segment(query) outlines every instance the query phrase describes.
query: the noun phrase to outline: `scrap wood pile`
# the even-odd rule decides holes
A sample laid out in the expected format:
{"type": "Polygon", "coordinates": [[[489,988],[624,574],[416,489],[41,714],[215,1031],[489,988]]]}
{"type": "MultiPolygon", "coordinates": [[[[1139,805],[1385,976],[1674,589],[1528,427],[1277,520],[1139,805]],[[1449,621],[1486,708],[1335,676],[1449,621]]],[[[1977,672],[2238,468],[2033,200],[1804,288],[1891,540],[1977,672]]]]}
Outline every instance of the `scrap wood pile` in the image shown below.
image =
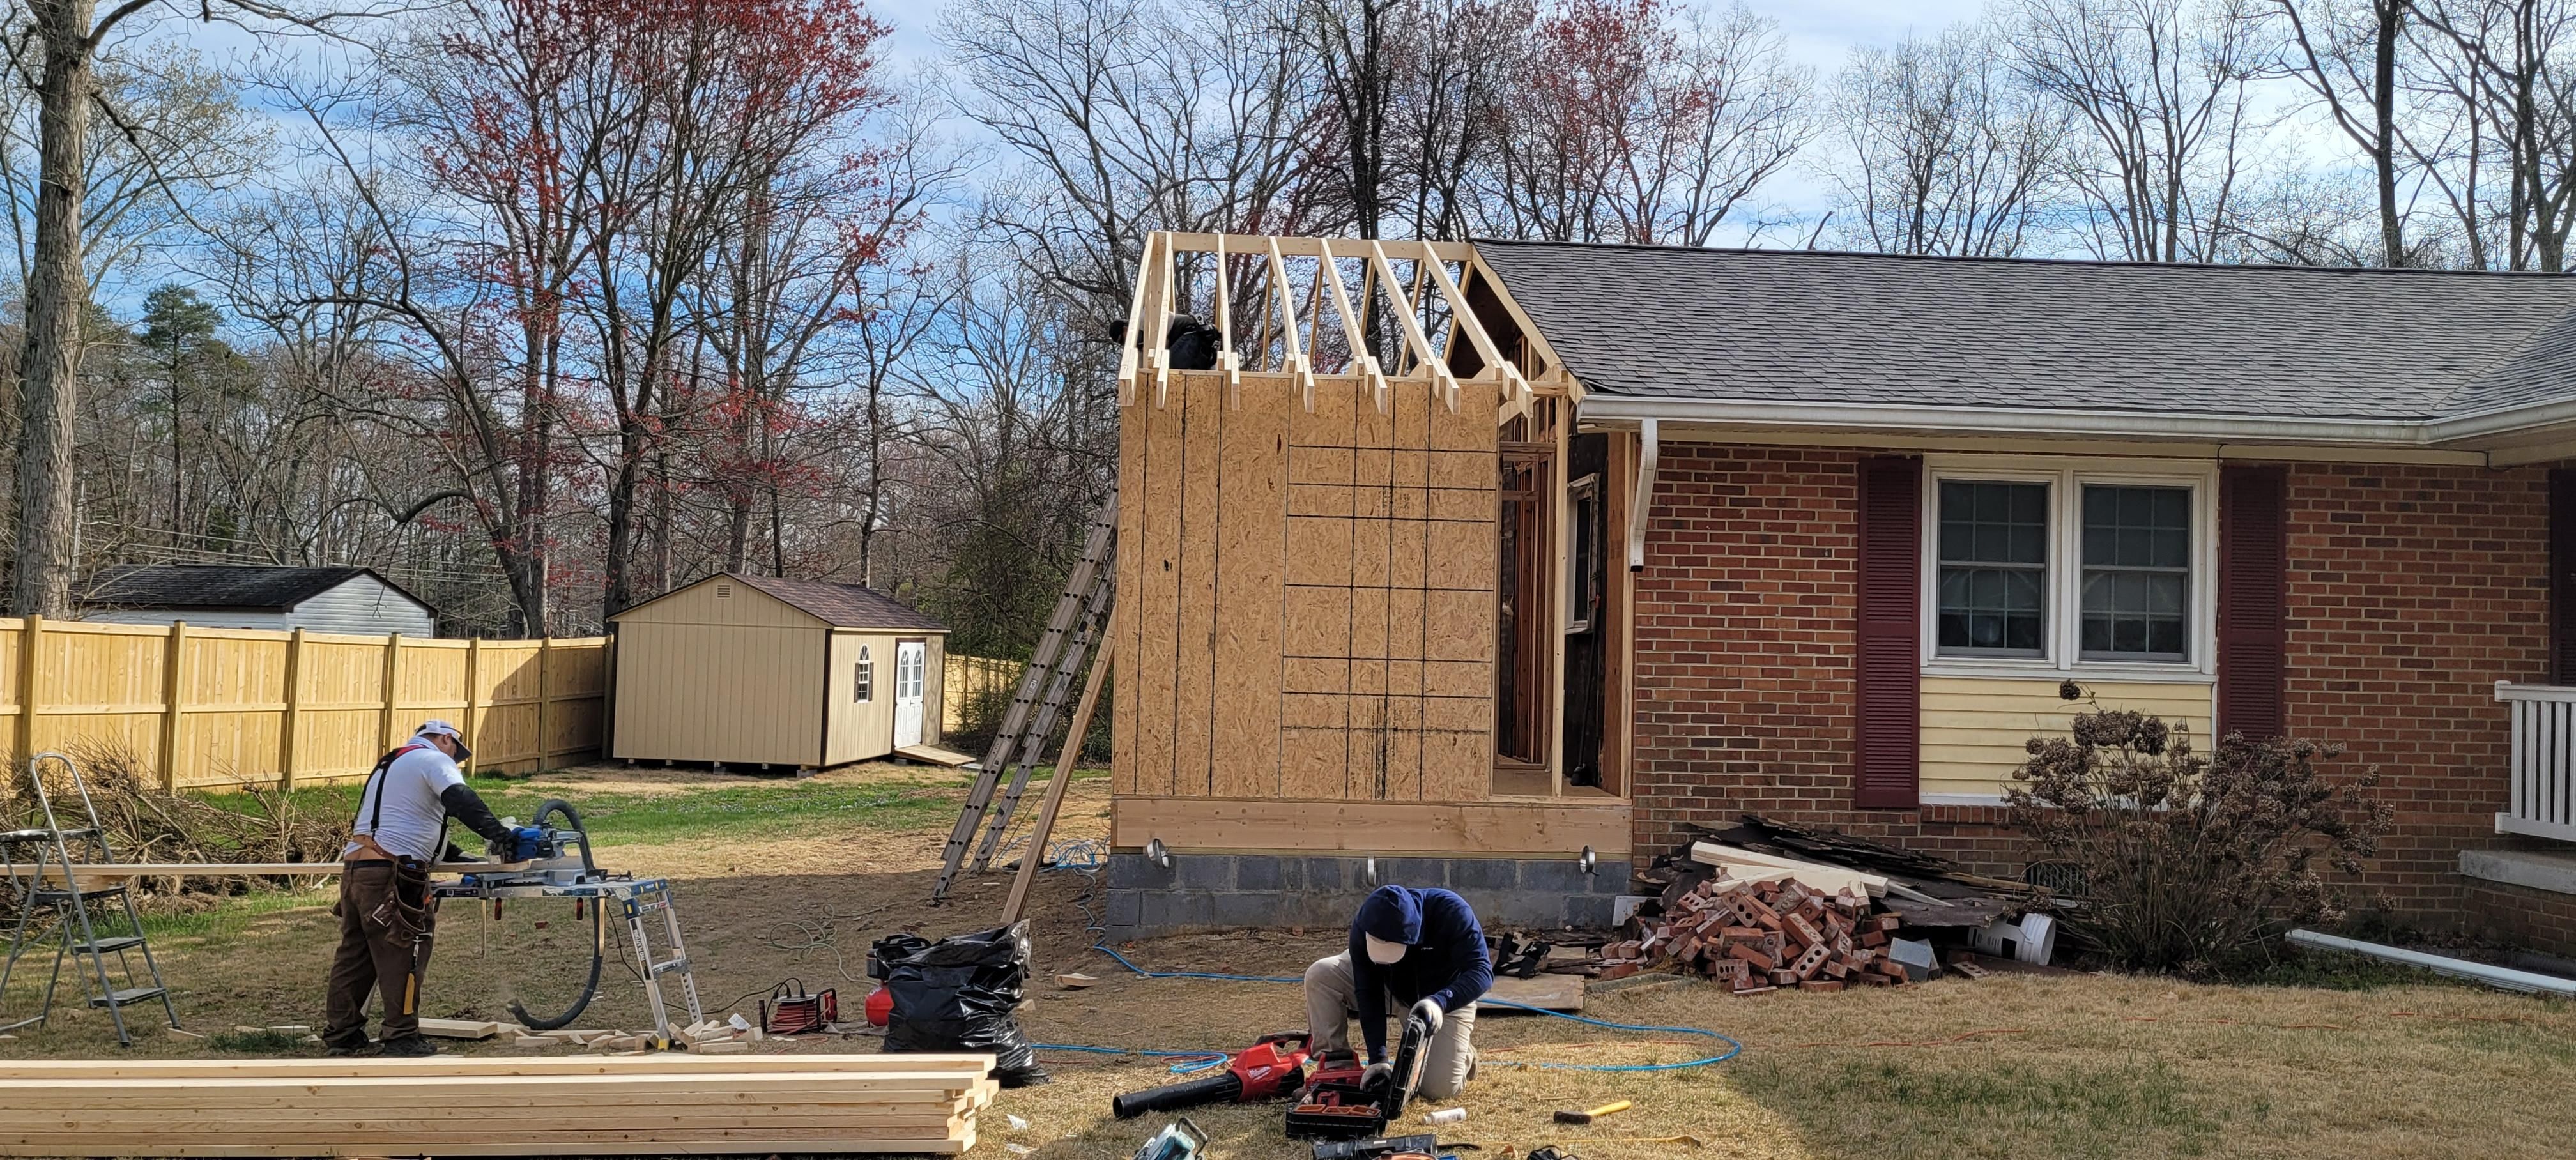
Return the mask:
{"type": "Polygon", "coordinates": [[[602,1155],[836,1153],[962,1153],[975,1143],[976,1118],[995,1095],[991,1055],[769,1055],[719,1059],[666,1053],[632,1058],[54,1061],[0,1068],[0,1156],[602,1155]]]}
{"type": "Polygon", "coordinates": [[[1970,943],[1996,954],[1992,931],[2019,936],[1998,919],[2027,905],[2029,895],[2016,883],[1963,873],[1940,858],[1840,834],[1806,830],[1747,815],[1744,825],[1687,843],[1638,877],[1661,888],[1630,923],[1630,937],[1602,948],[1602,980],[1649,970],[1673,971],[1727,982],[1738,995],[1791,987],[1831,991],[1853,985],[1894,986],[1938,975],[1945,962],[1971,976],[1981,976],[1970,943]]]}

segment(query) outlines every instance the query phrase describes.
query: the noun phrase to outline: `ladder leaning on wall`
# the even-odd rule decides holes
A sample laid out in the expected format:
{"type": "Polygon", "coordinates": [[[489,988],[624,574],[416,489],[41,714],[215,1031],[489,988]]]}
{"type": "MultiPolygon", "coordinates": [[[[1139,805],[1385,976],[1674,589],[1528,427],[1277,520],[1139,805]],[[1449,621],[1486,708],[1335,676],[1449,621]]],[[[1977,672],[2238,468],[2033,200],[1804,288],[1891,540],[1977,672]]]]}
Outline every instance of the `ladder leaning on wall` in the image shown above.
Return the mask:
{"type": "Polygon", "coordinates": [[[944,902],[989,816],[990,824],[973,861],[979,872],[989,864],[1009,823],[1086,660],[1106,633],[1113,600],[1116,544],[1117,492],[1113,485],[1093,519],[1080,560],[1072,570],[1047,627],[1021,677],[1012,702],[984,757],[964,808],[944,850],[943,865],[931,901],[944,902]]]}
{"type": "Polygon", "coordinates": [[[45,826],[0,833],[0,858],[16,895],[17,915],[5,963],[0,963],[0,1000],[5,1000],[16,966],[44,937],[37,915],[48,912],[59,936],[51,972],[35,1014],[0,1026],[0,1032],[46,1023],[66,960],[70,960],[91,1006],[108,1010],[122,1046],[132,1046],[132,1033],[122,1008],[158,999],[170,1027],[180,1026],[138,916],[130,880],[111,882],[76,878],[71,867],[117,862],[79,768],[68,756],[47,750],[28,759],[27,772],[45,826]],[[81,804],[87,826],[66,830],[61,825],[43,776],[47,763],[58,764],[81,804]],[[121,909],[123,930],[107,931],[100,919],[113,922],[121,909]],[[111,980],[108,962],[112,955],[125,985],[111,980]],[[129,955],[141,954],[140,973],[129,955]],[[93,907],[113,899],[114,907],[93,907]]]}

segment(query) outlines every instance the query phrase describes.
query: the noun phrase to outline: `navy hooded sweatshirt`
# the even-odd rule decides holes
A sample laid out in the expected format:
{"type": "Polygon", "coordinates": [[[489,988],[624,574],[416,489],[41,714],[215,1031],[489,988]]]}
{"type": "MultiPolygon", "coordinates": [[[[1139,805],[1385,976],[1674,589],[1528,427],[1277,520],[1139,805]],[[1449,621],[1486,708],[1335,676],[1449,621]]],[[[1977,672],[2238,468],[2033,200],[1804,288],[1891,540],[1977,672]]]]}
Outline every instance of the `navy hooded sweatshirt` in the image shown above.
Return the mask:
{"type": "Polygon", "coordinates": [[[1401,1012],[1426,999],[1436,1000],[1444,1014],[1472,1005],[1492,984],[1492,969],[1481,927],[1466,900],[1445,888],[1414,889],[1390,885],[1377,888],[1361,905],[1350,928],[1348,939],[1359,1019],[1371,1063],[1386,1059],[1386,999],[1391,995],[1401,1012]],[[1409,951],[1395,964],[1379,965],[1368,957],[1365,935],[1408,945],[1409,951]]]}

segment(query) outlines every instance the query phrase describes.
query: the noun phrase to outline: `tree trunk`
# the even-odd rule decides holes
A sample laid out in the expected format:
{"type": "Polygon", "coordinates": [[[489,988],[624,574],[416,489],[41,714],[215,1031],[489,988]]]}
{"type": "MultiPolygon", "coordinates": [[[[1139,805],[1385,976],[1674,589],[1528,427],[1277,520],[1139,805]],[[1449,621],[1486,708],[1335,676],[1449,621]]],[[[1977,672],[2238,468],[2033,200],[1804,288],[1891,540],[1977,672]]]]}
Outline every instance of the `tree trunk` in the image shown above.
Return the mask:
{"type": "Polygon", "coordinates": [[[2383,263],[2391,268],[2409,265],[2398,205],[2396,156],[2397,150],[2394,110],[2398,44],[2408,0],[2378,0],[2373,86],[2375,117],[2375,142],[2373,152],[2383,238],[2383,263]]]}
{"type": "Polygon", "coordinates": [[[86,283],[84,267],[82,210],[87,178],[86,137],[96,85],[90,36],[95,0],[34,0],[28,6],[38,36],[45,41],[45,71],[40,83],[40,184],[33,260],[26,296],[17,473],[18,525],[12,610],[17,615],[63,616],[68,612],[75,524],[73,444],[86,283]]]}

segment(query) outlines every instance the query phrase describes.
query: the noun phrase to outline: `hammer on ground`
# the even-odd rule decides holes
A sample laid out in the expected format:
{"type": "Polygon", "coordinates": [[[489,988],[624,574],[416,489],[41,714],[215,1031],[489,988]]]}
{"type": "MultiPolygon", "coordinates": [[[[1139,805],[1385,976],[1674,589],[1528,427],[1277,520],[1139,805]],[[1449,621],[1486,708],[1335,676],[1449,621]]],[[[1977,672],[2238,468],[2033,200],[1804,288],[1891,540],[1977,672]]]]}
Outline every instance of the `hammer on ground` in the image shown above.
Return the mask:
{"type": "Polygon", "coordinates": [[[1630,1108],[1633,1101],[1619,1100],[1608,1104],[1581,1111],[1561,1110],[1554,1113],[1554,1121],[1561,1124],[1586,1125],[1593,1123],[1597,1119],[1630,1108]]]}

